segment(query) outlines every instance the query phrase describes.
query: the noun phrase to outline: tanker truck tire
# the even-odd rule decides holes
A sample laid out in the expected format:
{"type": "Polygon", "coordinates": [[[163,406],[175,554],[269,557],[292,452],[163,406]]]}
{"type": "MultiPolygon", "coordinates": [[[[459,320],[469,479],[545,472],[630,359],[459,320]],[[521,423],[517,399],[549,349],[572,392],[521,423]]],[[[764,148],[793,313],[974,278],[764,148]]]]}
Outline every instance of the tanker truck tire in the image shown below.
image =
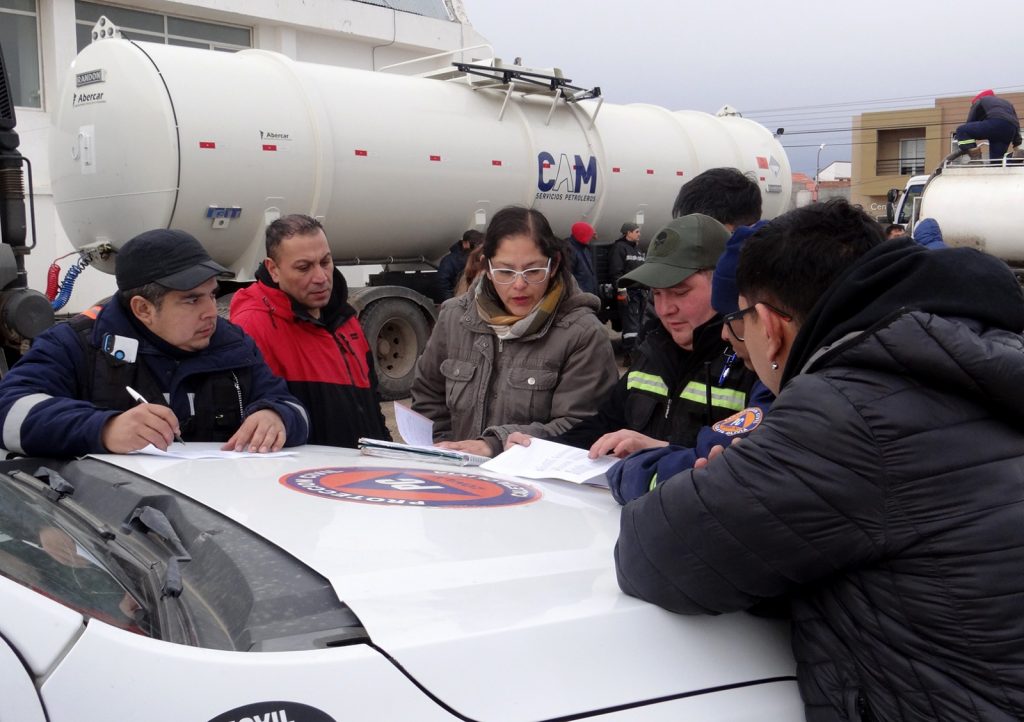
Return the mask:
{"type": "Polygon", "coordinates": [[[428,323],[423,313],[415,303],[401,298],[390,298],[374,302],[361,312],[359,319],[374,358],[380,393],[383,400],[395,400],[409,396],[413,382],[416,362],[425,347],[429,332],[428,323]]]}
{"type": "Polygon", "coordinates": [[[234,291],[218,296],[216,300],[218,316],[226,320],[230,320],[230,305],[234,295],[234,291]]]}

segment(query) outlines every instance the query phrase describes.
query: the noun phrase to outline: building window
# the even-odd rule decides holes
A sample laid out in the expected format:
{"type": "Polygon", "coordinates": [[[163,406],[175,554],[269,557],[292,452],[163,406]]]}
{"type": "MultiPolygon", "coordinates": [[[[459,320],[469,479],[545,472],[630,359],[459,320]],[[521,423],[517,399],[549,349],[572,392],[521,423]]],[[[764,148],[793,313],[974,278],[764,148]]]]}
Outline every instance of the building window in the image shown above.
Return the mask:
{"type": "Polygon", "coordinates": [[[231,52],[252,47],[252,33],[250,28],[177,17],[151,12],[79,0],[75,3],[77,44],[79,52],[91,42],[91,30],[101,16],[105,16],[121,30],[124,37],[135,40],[231,52]]]}
{"type": "Polygon", "coordinates": [[[450,21],[455,20],[444,0],[358,0],[356,1],[375,5],[398,11],[419,15],[436,19],[450,21]]]}
{"type": "Polygon", "coordinates": [[[899,175],[915,175],[924,173],[925,159],[925,138],[900,139],[899,168],[899,175]]]}
{"type": "Polygon", "coordinates": [[[14,105],[29,108],[42,108],[42,98],[38,26],[38,14],[35,0],[0,0],[0,48],[2,48],[4,64],[11,86],[11,91],[14,105]]]}

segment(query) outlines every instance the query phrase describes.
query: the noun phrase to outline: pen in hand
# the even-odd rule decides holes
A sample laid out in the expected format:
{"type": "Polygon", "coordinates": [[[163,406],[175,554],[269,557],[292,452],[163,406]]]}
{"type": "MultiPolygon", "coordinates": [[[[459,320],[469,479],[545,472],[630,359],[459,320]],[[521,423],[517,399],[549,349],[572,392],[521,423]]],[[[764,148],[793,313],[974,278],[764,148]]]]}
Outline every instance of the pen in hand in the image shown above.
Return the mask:
{"type": "MultiPolygon", "coordinates": [[[[137,404],[141,404],[150,403],[142,395],[131,387],[126,385],[125,388],[128,394],[135,400],[137,404]]],[[[184,445],[185,443],[179,433],[174,433],[174,441],[184,445]]]]}

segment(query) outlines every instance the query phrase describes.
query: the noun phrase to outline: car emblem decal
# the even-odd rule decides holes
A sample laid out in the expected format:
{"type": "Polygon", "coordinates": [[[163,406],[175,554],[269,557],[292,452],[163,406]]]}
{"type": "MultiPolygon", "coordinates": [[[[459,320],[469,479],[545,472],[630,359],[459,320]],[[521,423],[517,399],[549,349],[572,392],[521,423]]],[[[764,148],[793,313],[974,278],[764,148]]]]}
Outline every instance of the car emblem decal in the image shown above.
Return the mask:
{"type": "Polygon", "coordinates": [[[451,507],[493,507],[526,504],[541,498],[540,490],[521,482],[502,480],[467,473],[381,467],[328,467],[294,472],[281,477],[279,481],[284,486],[304,493],[331,499],[384,506],[451,507]]]}
{"type": "Polygon", "coordinates": [[[319,709],[300,703],[284,701],[269,701],[241,706],[218,715],[208,722],[242,722],[246,720],[253,721],[258,720],[262,722],[336,722],[335,718],[319,709]]]}

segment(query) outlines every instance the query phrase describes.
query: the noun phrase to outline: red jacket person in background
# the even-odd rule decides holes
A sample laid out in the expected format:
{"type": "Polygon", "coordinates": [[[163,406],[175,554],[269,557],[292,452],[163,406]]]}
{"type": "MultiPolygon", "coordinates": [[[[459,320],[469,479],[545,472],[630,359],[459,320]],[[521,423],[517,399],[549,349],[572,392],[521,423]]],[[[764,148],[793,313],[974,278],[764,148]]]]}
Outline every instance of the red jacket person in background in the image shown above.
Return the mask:
{"type": "Polygon", "coordinates": [[[253,337],[274,373],[285,379],[291,392],[302,401],[310,413],[309,443],[355,447],[360,436],[391,439],[381,412],[370,348],[347,297],[347,284],[335,267],[323,226],[313,217],[296,214],[276,219],[266,230],[267,258],[255,274],[258,282],[236,293],[230,308],[231,319],[253,337]]]}

